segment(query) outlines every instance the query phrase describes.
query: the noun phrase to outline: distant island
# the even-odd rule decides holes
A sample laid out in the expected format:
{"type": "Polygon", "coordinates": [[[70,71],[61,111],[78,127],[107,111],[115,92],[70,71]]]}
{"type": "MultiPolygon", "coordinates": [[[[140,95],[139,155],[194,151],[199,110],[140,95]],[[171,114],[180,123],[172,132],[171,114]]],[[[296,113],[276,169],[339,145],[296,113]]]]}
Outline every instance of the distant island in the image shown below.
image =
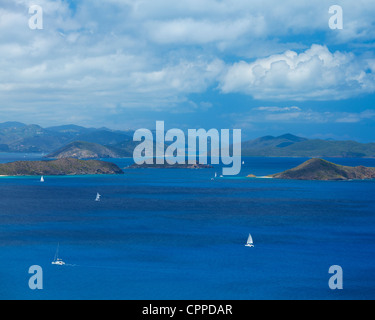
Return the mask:
{"type": "Polygon", "coordinates": [[[299,166],[281,173],[270,175],[269,177],[280,179],[309,180],[319,180],[324,181],[337,180],[358,180],[375,179],[375,168],[370,168],[362,166],[355,167],[351,167],[339,165],[333,163],[322,159],[310,159],[299,166]]]}
{"type": "Polygon", "coordinates": [[[241,146],[243,156],[254,157],[308,157],[321,158],[325,157],[338,158],[375,158],[375,143],[361,143],[354,141],[342,141],[314,139],[308,139],[290,134],[285,134],[277,137],[271,136],[266,136],[253,140],[243,142],[241,146]]]}
{"type": "Polygon", "coordinates": [[[123,174],[123,171],[115,164],[107,162],[95,160],[81,160],[69,158],[65,159],[61,159],[52,161],[21,161],[3,164],[0,164],[0,176],[33,176],[74,175],[100,175],[123,174]]]}
{"type": "MultiPolygon", "coordinates": [[[[48,154],[47,158],[56,159],[67,157],[74,157],[80,159],[119,158],[132,157],[134,149],[139,143],[133,141],[133,131],[129,130],[122,131],[105,128],[87,128],[75,125],[66,125],[44,128],[38,125],[28,125],[17,122],[0,123],[0,152],[15,153],[41,153],[48,154]]],[[[375,143],[362,143],[354,141],[342,141],[301,138],[290,133],[278,136],[266,136],[241,143],[242,155],[249,157],[297,157],[322,158],[326,157],[339,158],[375,158],[375,143]]]]}
{"type": "Polygon", "coordinates": [[[139,165],[135,163],[134,164],[124,169],[137,169],[144,168],[163,169],[209,169],[213,168],[213,166],[204,164],[197,164],[199,163],[193,164],[187,164],[189,163],[183,164],[179,164],[171,165],[167,163],[163,164],[145,164],[139,165]]]}
{"type": "Polygon", "coordinates": [[[46,158],[51,158],[60,159],[67,158],[88,159],[111,158],[122,158],[131,157],[132,153],[125,150],[120,149],[110,146],[103,146],[99,144],[80,141],[76,141],[69,144],[61,148],[54,152],[47,155],[46,158]]]}
{"type": "Polygon", "coordinates": [[[76,145],[72,147],[71,143],[80,142],[92,143],[111,150],[111,152],[120,153],[121,157],[126,156],[132,156],[133,151],[136,144],[133,141],[133,131],[127,130],[123,131],[117,130],[113,130],[106,128],[87,128],[75,125],[66,125],[44,128],[35,124],[29,125],[18,122],[5,122],[0,124],[0,152],[17,153],[40,153],[49,154],[57,152],[60,148],[69,148],[73,147],[85,149],[87,146],[90,151],[93,146],[76,145]]]}

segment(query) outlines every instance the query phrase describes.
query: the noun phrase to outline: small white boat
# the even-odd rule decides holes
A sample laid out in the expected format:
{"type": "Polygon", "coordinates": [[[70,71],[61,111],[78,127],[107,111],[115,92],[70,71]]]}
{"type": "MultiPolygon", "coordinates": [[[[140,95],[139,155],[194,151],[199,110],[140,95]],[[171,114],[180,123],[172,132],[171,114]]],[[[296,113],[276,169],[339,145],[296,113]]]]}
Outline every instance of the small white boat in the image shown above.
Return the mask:
{"type": "Polygon", "coordinates": [[[45,182],[43,175],[40,180],[40,182],[45,182]]]}
{"type": "Polygon", "coordinates": [[[250,233],[247,241],[247,244],[244,246],[249,247],[254,247],[253,239],[250,233]]]}
{"type": "Polygon", "coordinates": [[[59,243],[57,249],[53,262],[52,261],[52,265],[57,265],[61,266],[65,265],[65,262],[61,259],[58,257],[59,253],[59,243]]]}
{"type": "Polygon", "coordinates": [[[98,193],[97,193],[95,201],[98,202],[100,201],[101,197],[102,196],[98,193]]]}
{"type": "Polygon", "coordinates": [[[246,164],[244,163],[246,162],[242,161],[242,165],[246,164]]]}

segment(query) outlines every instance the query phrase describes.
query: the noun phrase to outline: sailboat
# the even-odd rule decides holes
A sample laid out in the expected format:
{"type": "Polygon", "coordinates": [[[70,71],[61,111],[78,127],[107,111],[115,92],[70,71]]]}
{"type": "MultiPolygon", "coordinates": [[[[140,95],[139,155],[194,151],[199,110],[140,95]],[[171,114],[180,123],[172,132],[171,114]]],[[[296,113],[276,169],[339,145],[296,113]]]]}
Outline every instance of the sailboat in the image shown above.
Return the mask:
{"type": "Polygon", "coordinates": [[[45,181],[43,175],[40,180],[40,182],[44,182],[45,181]]]}
{"type": "Polygon", "coordinates": [[[61,266],[65,265],[65,262],[61,259],[58,257],[59,253],[59,243],[58,245],[54,259],[52,263],[53,265],[57,265],[61,266]]]}
{"type": "Polygon", "coordinates": [[[246,164],[244,163],[246,162],[242,161],[242,165],[246,164]]]}
{"type": "Polygon", "coordinates": [[[95,201],[99,202],[100,201],[101,195],[98,193],[97,193],[95,201]]]}
{"type": "Polygon", "coordinates": [[[254,247],[253,239],[250,233],[247,241],[247,244],[244,246],[249,247],[254,247]]]}

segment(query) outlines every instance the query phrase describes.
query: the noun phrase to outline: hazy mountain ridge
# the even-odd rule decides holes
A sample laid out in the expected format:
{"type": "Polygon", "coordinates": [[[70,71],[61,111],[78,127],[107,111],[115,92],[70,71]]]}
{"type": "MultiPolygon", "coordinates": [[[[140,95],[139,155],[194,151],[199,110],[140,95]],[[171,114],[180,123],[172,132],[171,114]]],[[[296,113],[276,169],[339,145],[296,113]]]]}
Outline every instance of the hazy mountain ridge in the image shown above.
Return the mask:
{"type": "MultiPolygon", "coordinates": [[[[112,130],[105,128],[87,128],[75,125],[67,125],[44,128],[37,125],[28,125],[17,122],[0,123],[0,152],[45,153],[60,158],[58,150],[68,156],[73,156],[76,152],[78,159],[88,155],[90,159],[96,155],[106,158],[131,157],[134,149],[140,142],[133,142],[133,131],[126,131],[112,130]],[[97,146],[89,145],[71,145],[75,142],[85,142],[95,144],[97,146]]],[[[311,139],[296,136],[292,134],[286,134],[279,136],[265,136],[242,143],[242,156],[270,157],[344,157],[375,158],[375,143],[361,143],[354,141],[343,141],[311,139]]],[[[208,147],[211,141],[209,139],[208,147]]]]}
{"type": "Polygon", "coordinates": [[[96,143],[106,145],[118,144],[123,142],[132,140],[132,131],[114,131],[104,128],[97,129],[93,128],[86,128],[74,125],[66,125],[47,128],[43,128],[37,125],[28,125],[17,122],[8,122],[4,123],[0,123],[0,152],[44,153],[51,153],[75,141],[82,141],[96,143]]]}
{"type": "Polygon", "coordinates": [[[242,156],[285,157],[359,157],[357,158],[366,157],[372,158],[375,157],[375,143],[369,143],[365,144],[353,141],[332,141],[316,139],[312,140],[295,136],[290,134],[286,134],[278,137],[268,136],[245,142],[242,143],[242,156]]]}

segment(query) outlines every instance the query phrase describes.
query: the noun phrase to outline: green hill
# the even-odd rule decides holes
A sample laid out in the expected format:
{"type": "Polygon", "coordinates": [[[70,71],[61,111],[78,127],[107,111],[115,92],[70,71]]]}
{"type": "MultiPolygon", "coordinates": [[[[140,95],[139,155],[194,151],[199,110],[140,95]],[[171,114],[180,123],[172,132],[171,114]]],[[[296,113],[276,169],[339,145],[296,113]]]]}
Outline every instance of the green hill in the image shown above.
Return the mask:
{"type": "Polygon", "coordinates": [[[17,122],[0,123],[0,152],[44,153],[50,153],[75,141],[83,141],[105,145],[113,145],[132,139],[132,131],[113,131],[109,129],[103,128],[98,129],[94,128],[87,128],[74,125],[67,125],[54,127],[44,128],[37,125],[28,125],[17,122]]]}
{"type": "Polygon", "coordinates": [[[346,180],[357,179],[362,180],[375,178],[375,168],[368,168],[363,166],[355,167],[351,167],[338,165],[321,159],[311,159],[297,167],[278,174],[271,175],[271,177],[281,179],[308,180],[346,180]]]}
{"type": "Polygon", "coordinates": [[[115,164],[107,162],[95,160],[83,160],[73,159],[63,159],[51,161],[21,161],[4,164],[0,164],[0,175],[11,176],[39,176],[46,175],[44,176],[55,175],[85,175],[108,174],[123,174],[123,171],[115,164]]]}
{"type": "Polygon", "coordinates": [[[110,158],[118,158],[131,157],[132,153],[128,152],[127,150],[123,150],[110,146],[104,146],[99,144],[79,141],[77,141],[69,144],[46,156],[48,158],[53,158],[57,159],[68,158],[89,159],[110,158]]]}

